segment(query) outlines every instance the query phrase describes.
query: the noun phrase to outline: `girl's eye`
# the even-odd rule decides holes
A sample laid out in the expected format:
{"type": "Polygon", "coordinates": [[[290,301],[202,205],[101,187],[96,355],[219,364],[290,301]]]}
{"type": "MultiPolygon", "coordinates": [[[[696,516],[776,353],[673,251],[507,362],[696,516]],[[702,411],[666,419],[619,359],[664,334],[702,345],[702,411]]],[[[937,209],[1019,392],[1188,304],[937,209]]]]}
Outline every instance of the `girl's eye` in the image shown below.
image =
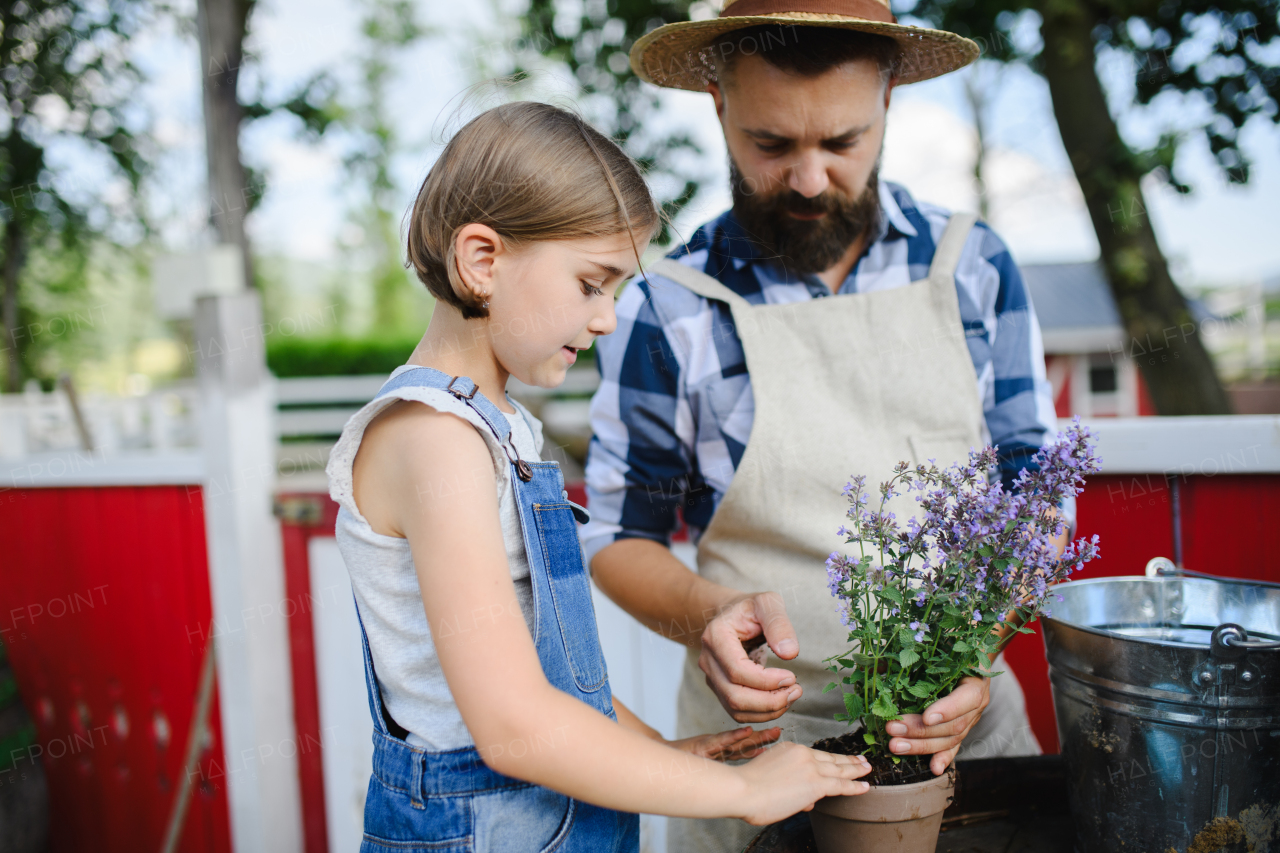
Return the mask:
{"type": "Polygon", "coordinates": [[[597,286],[591,284],[585,280],[581,280],[584,291],[587,295],[596,296],[602,296],[604,293],[603,289],[597,286]]]}

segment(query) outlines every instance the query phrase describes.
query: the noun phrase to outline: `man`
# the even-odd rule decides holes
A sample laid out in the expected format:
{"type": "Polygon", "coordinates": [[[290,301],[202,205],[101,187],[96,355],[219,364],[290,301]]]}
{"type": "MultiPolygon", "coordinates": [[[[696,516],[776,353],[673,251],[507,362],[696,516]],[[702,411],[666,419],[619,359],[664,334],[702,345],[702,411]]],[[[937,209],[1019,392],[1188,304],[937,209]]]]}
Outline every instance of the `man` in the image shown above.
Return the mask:
{"type": "MultiPolygon", "coordinates": [[[[987,442],[998,444],[1006,486],[1054,430],[1039,330],[1021,278],[1004,245],[983,223],[915,202],[905,189],[879,181],[877,171],[892,88],[959,68],[976,58],[977,45],[951,33],[899,26],[879,0],[735,0],[716,20],[667,25],[638,40],[631,54],[633,69],[649,83],[709,92],[723,129],[731,162],[733,207],[628,288],[618,302],[618,331],[597,343],[602,384],[593,402],[587,484],[593,519],[582,535],[594,578],[603,591],[645,625],[690,647],[678,698],[678,736],[777,719],[786,738],[805,743],[849,730],[831,718],[842,709],[839,691],[821,694],[831,677],[822,660],[848,647],[826,587],[824,558],[843,543],[836,533],[846,507],[839,494],[851,473],[885,481],[898,460],[951,462],[987,442]],[[698,573],[688,570],[667,547],[682,517],[698,547],[698,573]]],[[[1019,686],[1009,672],[996,680],[969,678],[923,713],[890,725],[894,753],[932,755],[931,769],[940,774],[964,745],[974,757],[1036,753],[1019,686]]],[[[686,853],[741,850],[755,830],[740,822],[675,820],[669,849],[686,853]]],[[[899,518],[912,513],[914,503],[897,503],[899,518]]]]}

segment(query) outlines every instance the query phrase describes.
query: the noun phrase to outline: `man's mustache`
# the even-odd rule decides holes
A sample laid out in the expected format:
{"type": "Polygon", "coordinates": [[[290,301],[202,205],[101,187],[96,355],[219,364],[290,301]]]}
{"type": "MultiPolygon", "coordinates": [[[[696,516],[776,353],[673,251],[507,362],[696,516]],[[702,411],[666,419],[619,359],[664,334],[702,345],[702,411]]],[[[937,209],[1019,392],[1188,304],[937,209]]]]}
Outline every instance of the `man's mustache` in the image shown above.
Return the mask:
{"type": "Polygon", "coordinates": [[[822,213],[834,213],[851,205],[851,201],[843,199],[831,192],[826,192],[813,197],[807,197],[789,189],[773,202],[775,207],[779,211],[805,215],[810,215],[822,213]]]}

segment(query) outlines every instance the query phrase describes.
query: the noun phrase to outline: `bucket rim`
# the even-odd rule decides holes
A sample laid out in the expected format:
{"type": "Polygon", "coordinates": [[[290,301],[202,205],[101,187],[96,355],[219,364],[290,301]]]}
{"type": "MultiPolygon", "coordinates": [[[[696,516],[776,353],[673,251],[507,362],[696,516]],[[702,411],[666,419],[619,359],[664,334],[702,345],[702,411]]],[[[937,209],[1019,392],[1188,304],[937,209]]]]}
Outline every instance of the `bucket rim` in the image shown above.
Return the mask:
{"type": "MultiPolygon", "coordinates": [[[[1209,583],[1257,586],[1273,589],[1280,589],[1280,583],[1237,578],[1176,576],[1150,577],[1143,575],[1121,575],[1068,581],[1060,586],[1095,585],[1118,582],[1128,583],[1143,582],[1151,582],[1162,583],[1191,581],[1209,583]]],[[[1043,620],[1108,638],[1165,647],[1172,646],[1190,649],[1208,649],[1210,644],[1180,642],[1133,636],[1104,628],[1082,624],[1065,619],[1053,617],[1043,614],[1038,614],[1043,620]]],[[[1196,627],[1214,628],[1218,626],[1196,626],[1196,627]]],[[[1258,650],[1263,651],[1280,651],[1280,650],[1258,650]]]]}

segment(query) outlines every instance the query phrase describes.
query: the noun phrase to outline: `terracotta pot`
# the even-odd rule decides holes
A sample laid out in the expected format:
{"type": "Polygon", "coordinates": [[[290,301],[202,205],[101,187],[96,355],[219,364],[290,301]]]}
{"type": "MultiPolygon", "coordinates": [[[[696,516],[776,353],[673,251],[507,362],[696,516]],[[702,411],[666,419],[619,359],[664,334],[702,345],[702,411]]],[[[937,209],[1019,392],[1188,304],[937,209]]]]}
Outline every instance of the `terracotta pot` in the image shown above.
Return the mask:
{"type": "Polygon", "coordinates": [[[903,785],[874,786],[863,795],[824,798],[817,802],[809,815],[819,853],[934,853],[944,811],[953,798],[956,772],[953,764],[943,775],[921,782],[903,785]]]}

